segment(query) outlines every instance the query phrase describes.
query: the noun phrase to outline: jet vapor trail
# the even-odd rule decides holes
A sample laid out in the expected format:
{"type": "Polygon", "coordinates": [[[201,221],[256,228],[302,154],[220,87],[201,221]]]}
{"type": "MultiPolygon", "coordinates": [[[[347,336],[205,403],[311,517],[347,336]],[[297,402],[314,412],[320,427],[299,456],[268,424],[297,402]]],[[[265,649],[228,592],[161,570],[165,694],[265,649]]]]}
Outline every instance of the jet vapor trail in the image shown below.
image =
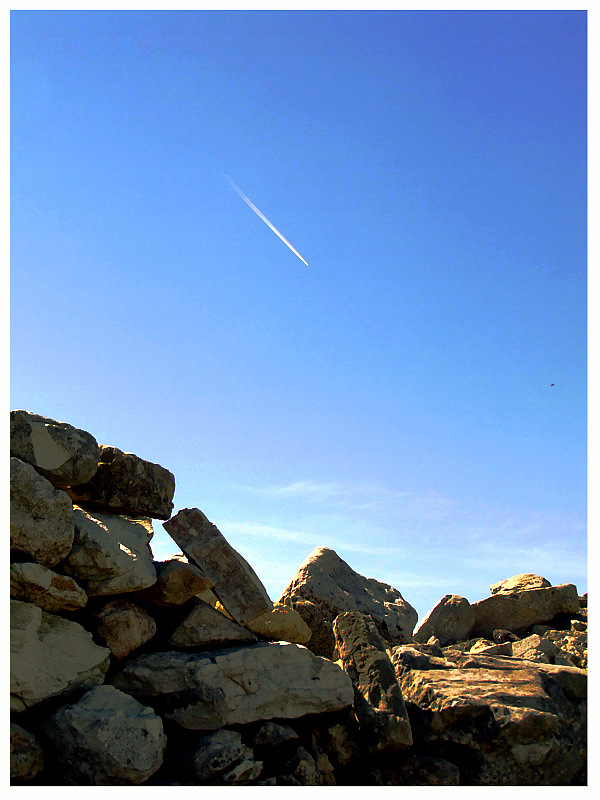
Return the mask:
{"type": "Polygon", "coordinates": [[[226,174],[224,177],[226,178],[236,192],[244,201],[270,228],[292,251],[306,266],[309,266],[308,262],[304,259],[292,245],[273,225],[249,199],[226,174]]]}

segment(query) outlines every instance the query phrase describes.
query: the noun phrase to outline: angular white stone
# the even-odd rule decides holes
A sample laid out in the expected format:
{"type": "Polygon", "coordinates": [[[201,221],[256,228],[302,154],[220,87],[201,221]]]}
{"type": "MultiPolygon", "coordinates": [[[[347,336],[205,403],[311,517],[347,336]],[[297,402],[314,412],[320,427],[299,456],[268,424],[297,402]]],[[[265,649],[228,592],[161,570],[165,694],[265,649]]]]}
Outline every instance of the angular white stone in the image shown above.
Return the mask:
{"type": "Polygon", "coordinates": [[[217,650],[191,655],[173,652],[163,652],[141,656],[131,661],[112,679],[115,686],[152,705],[163,717],[173,720],[187,729],[215,730],[223,726],[276,718],[290,719],[309,714],[336,710],[352,705],[354,696],[351,680],[337,664],[315,655],[300,645],[288,643],[259,643],[248,646],[217,650]]]}
{"type": "Polygon", "coordinates": [[[74,689],[86,689],[102,683],[109,664],[110,651],[95,644],[90,633],[79,624],[43,611],[36,605],[11,599],[11,711],[22,711],[47,698],[58,696],[74,689]]]}
{"type": "Polygon", "coordinates": [[[143,522],[109,514],[89,513],[76,507],[73,513],[75,528],[75,543],[64,565],[64,571],[83,584],[88,595],[93,596],[131,592],[149,587],[156,582],[156,571],[148,544],[148,529],[143,522]]]}
{"type": "Polygon", "coordinates": [[[85,607],[88,599],[86,594],[73,578],[59,574],[40,564],[33,562],[11,563],[10,574],[11,596],[16,599],[32,602],[44,610],[50,612],[71,611],[85,607]]]}

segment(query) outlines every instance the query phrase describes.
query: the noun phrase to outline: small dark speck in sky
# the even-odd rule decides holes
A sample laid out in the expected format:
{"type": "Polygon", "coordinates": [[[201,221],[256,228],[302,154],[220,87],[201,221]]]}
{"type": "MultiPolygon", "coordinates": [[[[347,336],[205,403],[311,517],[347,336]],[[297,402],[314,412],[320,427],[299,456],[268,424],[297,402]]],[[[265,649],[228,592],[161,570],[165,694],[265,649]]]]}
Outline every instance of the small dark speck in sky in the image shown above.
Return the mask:
{"type": "Polygon", "coordinates": [[[554,383],[551,383],[553,384],[549,384],[552,386],[554,386],[554,383]]]}

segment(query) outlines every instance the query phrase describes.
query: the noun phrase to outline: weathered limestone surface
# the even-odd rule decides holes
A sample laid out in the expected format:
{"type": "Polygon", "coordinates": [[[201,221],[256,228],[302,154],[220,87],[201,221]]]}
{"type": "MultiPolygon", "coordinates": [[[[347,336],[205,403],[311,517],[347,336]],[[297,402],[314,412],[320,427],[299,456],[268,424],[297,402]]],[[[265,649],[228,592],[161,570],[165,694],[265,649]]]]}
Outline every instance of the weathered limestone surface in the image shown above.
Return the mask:
{"type": "Polygon", "coordinates": [[[88,595],[93,596],[131,592],[151,586],[156,582],[156,572],[148,544],[148,530],[142,522],[114,515],[96,513],[92,514],[76,507],[73,513],[75,528],[74,545],[64,564],[64,570],[83,585],[88,595]]]}
{"type": "Polygon", "coordinates": [[[470,638],[479,637],[491,639],[495,629],[502,628],[513,632],[525,629],[533,624],[547,622],[560,613],[577,613],[580,608],[576,587],[570,583],[557,586],[496,594],[472,604],[475,615],[475,621],[469,634],[470,638]]]}
{"type": "Polygon", "coordinates": [[[31,780],[45,765],[45,754],[37,736],[11,721],[10,728],[10,777],[25,780],[31,780]]]}
{"type": "Polygon", "coordinates": [[[233,618],[242,625],[258,615],[271,610],[273,606],[263,585],[252,568],[239,553],[232,548],[214,524],[198,509],[182,509],[163,526],[190,560],[198,566],[214,583],[213,591],[233,618]]]}
{"type": "Polygon", "coordinates": [[[475,614],[469,602],[466,598],[456,595],[445,595],[434,608],[432,608],[414,630],[413,637],[418,643],[426,643],[432,636],[440,640],[440,647],[466,638],[475,620],[475,614]]]}
{"type": "MultiPolygon", "coordinates": [[[[414,608],[405,601],[399,591],[384,583],[358,574],[331,549],[322,547],[313,551],[301,566],[284,591],[278,602],[290,606],[303,615],[303,607],[297,600],[309,601],[319,608],[320,614],[318,625],[331,629],[331,625],[336,616],[345,612],[358,612],[372,616],[382,637],[392,645],[404,644],[410,640],[418,615],[414,608]]],[[[315,636],[315,622],[306,621],[315,636]]],[[[311,650],[316,645],[311,638],[308,644],[311,650]]],[[[323,654],[329,657],[331,652],[323,654]]]]}
{"type": "Polygon", "coordinates": [[[88,482],[97,471],[99,450],[97,442],[91,434],[63,422],[59,422],[24,410],[11,411],[10,428],[10,455],[32,465],[38,472],[46,477],[53,486],[62,488],[88,482]]]}
{"type": "Polygon", "coordinates": [[[147,516],[158,519],[168,519],[173,509],[173,497],[175,489],[175,480],[172,473],[158,464],[144,460],[133,454],[123,452],[115,447],[100,444],[97,470],[91,479],[84,484],[69,488],[69,494],[75,503],[95,511],[133,516],[147,516]]]}
{"type": "Polygon", "coordinates": [[[54,488],[51,483],[37,472],[33,467],[12,456],[10,462],[10,546],[11,550],[29,555],[39,563],[51,567],[59,563],[70,551],[74,536],[72,501],[64,491],[54,488]]]}
{"type": "Polygon", "coordinates": [[[55,744],[55,754],[62,766],[68,783],[79,785],[135,785],[143,782],[158,770],[162,763],[166,744],[162,721],[150,708],[145,707],[129,695],[119,691],[112,686],[104,685],[87,692],[78,703],[61,707],[43,726],[44,732],[55,744]]]}
{"type": "Polygon", "coordinates": [[[258,635],[273,641],[286,641],[305,645],[311,638],[311,630],[296,610],[281,604],[276,604],[271,611],[266,611],[245,624],[247,628],[258,635]]]}
{"type": "Polygon", "coordinates": [[[165,717],[173,720],[185,728],[212,730],[229,725],[246,723],[262,719],[290,719],[312,713],[320,713],[353,705],[353,692],[351,680],[337,665],[316,656],[300,645],[284,643],[260,643],[252,645],[190,655],[176,652],[166,652],[144,655],[132,660],[112,679],[115,686],[153,705],[165,717]]]}
{"type": "Polygon", "coordinates": [[[19,712],[31,707],[42,700],[64,694],[75,689],[86,689],[102,683],[109,663],[109,650],[95,644],[90,633],[79,624],[43,611],[36,605],[11,599],[11,710],[19,712]]]}
{"type": "Polygon", "coordinates": [[[585,728],[575,721],[584,708],[581,701],[583,672],[575,679],[562,668],[514,659],[489,656],[476,656],[497,668],[486,669],[480,661],[474,670],[466,660],[463,668],[451,670],[413,670],[404,672],[401,677],[402,690],[410,713],[413,730],[418,730],[417,745],[426,745],[431,752],[444,752],[451,744],[454,762],[461,770],[461,782],[488,785],[539,785],[568,784],[585,764],[585,728]]]}
{"type": "Polygon", "coordinates": [[[34,603],[47,612],[73,611],[86,606],[88,598],[84,591],[73,578],[59,574],[40,564],[32,562],[10,564],[10,591],[13,598],[34,603]]]}
{"type": "Polygon", "coordinates": [[[333,623],[333,630],[336,640],[336,651],[334,655],[339,657],[339,663],[351,679],[358,694],[355,709],[359,723],[367,735],[371,752],[378,752],[410,746],[412,742],[412,733],[400,687],[386,648],[372,619],[357,612],[347,612],[337,616],[333,623]]]}
{"type": "Polygon", "coordinates": [[[546,588],[551,586],[551,583],[543,577],[532,573],[523,573],[493,584],[489,587],[492,595],[499,594],[507,594],[533,589],[546,588]]]}
{"type": "Polygon", "coordinates": [[[188,613],[167,642],[172,646],[177,648],[222,647],[228,644],[255,643],[258,639],[251,632],[234,621],[229,619],[211,606],[197,598],[190,600],[188,613]]]}
{"type": "Polygon", "coordinates": [[[134,603],[120,598],[108,602],[98,610],[94,616],[98,623],[97,634],[104,640],[116,659],[123,658],[148,641],[155,635],[157,629],[156,622],[147,612],[134,603]]]}
{"type": "MultiPolygon", "coordinates": [[[[391,660],[396,672],[399,677],[404,670],[443,669],[454,668],[454,663],[443,657],[442,651],[439,656],[432,653],[424,652],[411,645],[403,645],[393,648],[391,660]]],[[[432,648],[436,653],[439,648],[432,648]]]]}
{"type": "Polygon", "coordinates": [[[154,604],[165,606],[180,605],[195,596],[211,588],[215,583],[198,567],[178,558],[173,558],[164,562],[154,562],[157,576],[157,582],[149,591],[149,596],[154,604]]]}

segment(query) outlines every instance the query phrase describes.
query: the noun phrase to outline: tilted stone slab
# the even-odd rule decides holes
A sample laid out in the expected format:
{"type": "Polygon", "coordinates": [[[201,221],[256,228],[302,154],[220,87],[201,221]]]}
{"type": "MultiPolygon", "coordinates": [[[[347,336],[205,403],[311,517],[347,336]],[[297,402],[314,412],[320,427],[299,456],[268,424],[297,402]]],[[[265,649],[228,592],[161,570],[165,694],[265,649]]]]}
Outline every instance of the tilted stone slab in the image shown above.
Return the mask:
{"type": "Polygon", "coordinates": [[[22,600],[34,603],[44,610],[50,612],[73,611],[86,606],[88,599],[87,594],[76,582],[73,578],[57,573],[42,565],[34,562],[12,563],[10,569],[10,588],[11,596],[18,600],[22,600]]]}
{"type": "Polygon", "coordinates": [[[99,448],[96,439],[90,434],[69,424],[51,419],[23,410],[14,410],[10,416],[10,455],[30,464],[56,487],[62,488],[88,482],[94,475],[98,467],[99,448]]]}
{"type": "Polygon", "coordinates": [[[199,567],[214,582],[213,591],[230,614],[241,625],[262,613],[272,609],[273,605],[264,586],[248,562],[232,547],[214,524],[198,509],[182,509],[171,519],[162,525],[189,559],[199,567]]]}
{"type": "Polygon", "coordinates": [[[56,565],[69,553],[74,540],[73,507],[70,498],[64,491],[57,489],[30,465],[12,456],[10,460],[10,546],[11,550],[28,555],[38,562],[49,567],[56,565]]]}
{"type": "Polygon", "coordinates": [[[42,726],[45,734],[55,744],[56,756],[62,767],[67,783],[78,785],[138,785],[146,780],[162,766],[166,742],[162,720],[149,707],[145,707],[128,694],[121,692],[109,685],[104,685],[87,692],[76,704],[63,706],[42,726]]]}
{"type": "Polygon", "coordinates": [[[439,640],[440,646],[444,646],[465,639],[468,635],[475,620],[475,614],[469,602],[466,598],[456,595],[445,595],[428,613],[418,624],[414,631],[413,636],[418,643],[425,643],[433,636],[439,640]]]}
{"type": "Polygon", "coordinates": [[[471,604],[475,614],[475,620],[469,634],[470,638],[482,637],[492,639],[494,630],[501,628],[514,632],[525,629],[535,624],[547,622],[560,613],[577,613],[580,608],[576,586],[569,584],[507,593],[499,593],[471,604]]]}
{"type": "MultiPolygon", "coordinates": [[[[321,547],[314,550],[303,563],[282,594],[278,601],[295,609],[303,616],[305,612],[303,600],[314,604],[309,607],[310,617],[306,620],[314,635],[307,644],[311,650],[327,640],[317,634],[316,628],[322,627],[330,631],[333,620],[339,614],[346,612],[358,612],[372,616],[382,637],[393,646],[409,642],[418,616],[415,609],[403,599],[399,591],[388,585],[372,578],[366,578],[355,571],[330,548],[321,547]]],[[[329,657],[332,651],[321,654],[329,657]]]]}
{"type": "Polygon", "coordinates": [[[501,593],[506,594],[527,590],[551,587],[552,584],[548,580],[541,576],[531,573],[523,573],[490,585],[490,591],[492,595],[501,593]]]}
{"type": "Polygon", "coordinates": [[[148,530],[142,522],[114,515],[87,512],[75,507],[73,514],[75,529],[74,545],[63,566],[65,572],[83,585],[88,595],[93,596],[132,592],[149,587],[156,582],[156,571],[148,544],[148,530]]]}
{"type": "Polygon", "coordinates": [[[336,651],[334,655],[351,679],[359,695],[355,701],[355,711],[371,752],[378,752],[410,746],[413,740],[410,724],[399,683],[385,646],[372,619],[357,612],[347,612],[337,616],[333,623],[333,630],[336,640],[336,651]]]}
{"type": "Polygon", "coordinates": [[[175,489],[175,480],[173,474],[162,466],[143,459],[133,454],[124,452],[115,447],[100,444],[98,468],[93,477],[86,483],[69,489],[69,493],[74,502],[91,510],[133,516],[146,516],[164,520],[169,518],[173,509],[173,497],[175,489]]]}
{"type": "Polygon", "coordinates": [[[190,608],[186,616],[169,639],[168,643],[174,647],[183,648],[214,647],[222,647],[229,644],[253,643],[257,641],[256,636],[239,624],[229,619],[210,605],[195,597],[189,604],[190,608]]]}
{"type": "Polygon", "coordinates": [[[353,691],[351,679],[336,664],[316,656],[301,645],[286,643],[259,643],[253,645],[216,650],[198,654],[163,652],[139,656],[128,663],[111,681],[116,687],[153,706],[159,714],[188,729],[213,730],[226,726],[270,719],[290,719],[310,714],[336,710],[353,705],[353,691]]]}
{"type": "Polygon", "coordinates": [[[11,638],[11,710],[19,712],[31,707],[43,700],[70,692],[75,689],[88,689],[103,682],[109,663],[110,650],[95,644],[90,633],[77,623],[43,611],[36,605],[12,599],[10,608],[11,638]]]}

